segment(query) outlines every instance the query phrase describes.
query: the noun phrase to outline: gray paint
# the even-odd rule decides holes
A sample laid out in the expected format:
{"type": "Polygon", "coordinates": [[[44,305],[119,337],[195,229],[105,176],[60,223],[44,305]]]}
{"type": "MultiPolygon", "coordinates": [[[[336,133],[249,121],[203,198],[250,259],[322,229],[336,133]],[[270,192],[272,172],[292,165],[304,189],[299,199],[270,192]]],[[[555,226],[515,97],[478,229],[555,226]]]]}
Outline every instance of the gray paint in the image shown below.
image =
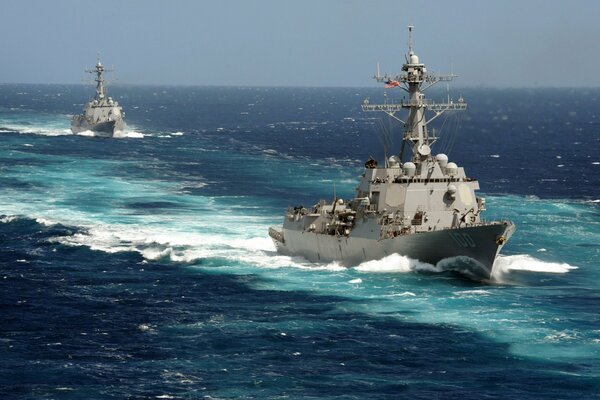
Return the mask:
{"type": "Polygon", "coordinates": [[[82,114],[73,117],[71,125],[71,129],[73,133],[77,133],[85,131],[91,131],[95,133],[95,136],[110,137],[125,130],[124,113],[118,103],[111,98],[107,96],[103,74],[107,71],[98,59],[95,68],[85,72],[96,74],[96,94],[94,98],[86,104],[82,114]]]}
{"type": "Polygon", "coordinates": [[[476,279],[487,279],[491,277],[494,261],[499,251],[513,233],[515,226],[511,221],[484,221],[480,216],[485,210],[485,200],[476,196],[479,185],[478,181],[467,177],[463,168],[448,160],[445,154],[431,155],[431,149],[437,138],[429,134],[428,123],[444,112],[465,110],[467,106],[461,97],[458,102],[434,103],[424,98],[423,91],[438,82],[452,80],[454,76],[429,74],[412,49],[412,40],[409,38],[409,52],[401,73],[393,77],[376,75],[375,79],[382,82],[396,81],[408,94],[409,100],[398,103],[370,104],[366,99],[362,109],[367,112],[383,112],[404,123],[403,137],[407,148],[411,150],[410,161],[400,164],[404,154],[386,159],[384,167],[377,167],[371,159],[366,164],[353,200],[346,202],[338,198],[331,202],[321,201],[311,208],[293,207],[287,210],[282,230],[270,228],[269,233],[279,251],[284,254],[302,256],[313,262],[340,261],[343,265],[350,266],[396,253],[425,262],[435,264],[445,259],[453,259],[452,265],[466,275],[476,279]],[[404,121],[395,115],[404,109],[409,112],[404,121]],[[424,114],[428,111],[435,114],[429,121],[424,114]]]}

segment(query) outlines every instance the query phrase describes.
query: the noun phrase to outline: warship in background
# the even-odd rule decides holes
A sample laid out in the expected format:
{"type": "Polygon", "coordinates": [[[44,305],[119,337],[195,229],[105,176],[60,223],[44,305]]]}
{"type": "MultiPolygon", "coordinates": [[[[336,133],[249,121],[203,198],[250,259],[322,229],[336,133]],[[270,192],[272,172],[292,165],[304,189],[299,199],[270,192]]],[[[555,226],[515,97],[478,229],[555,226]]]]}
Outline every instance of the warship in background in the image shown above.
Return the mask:
{"type": "Polygon", "coordinates": [[[86,104],[82,114],[73,117],[71,125],[71,129],[74,134],[86,131],[92,131],[95,136],[106,137],[112,137],[119,132],[123,132],[125,128],[124,113],[118,102],[107,96],[103,74],[113,70],[106,70],[98,58],[97,63],[94,69],[85,70],[86,73],[96,74],[96,96],[86,104]]]}
{"type": "Polygon", "coordinates": [[[402,147],[399,155],[394,155],[386,159],[382,168],[373,158],[367,161],[354,198],[349,201],[335,198],[330,202],[322,200],[309,209],[302,206],[290,207],[286,212],[282,229],[269,228],[269,233],[278,251],[286,255],[303,257],[312,262],[338,262],[346,266],[354,266],[369,260],[377,260],[392,254],[397,254],[459,272],[475,280],[487,280],[491,278],[496,257],[516,228],[511,221],[485,221],[480,217],[486,206],[485,199],[476,196],[475,191],[479,189],[478,181],[467,176],[463,168],[448,160],[445,154],[432,155],[431,147],[438,138],[429,129],[429,123],[446,111],[464,111],[468,105],[462,100],[436,103],[425,99],[423,92],[438,82],[452,80],[456,75],[437,75],[429,73],[414,52],[412,42],[412,27],[409,27],[409,51],[399,75],[392,77],[376,75],[374,79],[385,84],[386,88],[400,87],[408,93],[408,99],[393,103],[371,104],[366,99],[361,107],[367,112],[382,112],[402,123],[404,127],[402,147]],[[403,110],[409,110],[406,119],[402,120],[395,114],[403,110]],[[426,120],[426,110],[435,114],[430,120],[426,120]],[[413,153],[403,161],[407,147],[413,153]]]}

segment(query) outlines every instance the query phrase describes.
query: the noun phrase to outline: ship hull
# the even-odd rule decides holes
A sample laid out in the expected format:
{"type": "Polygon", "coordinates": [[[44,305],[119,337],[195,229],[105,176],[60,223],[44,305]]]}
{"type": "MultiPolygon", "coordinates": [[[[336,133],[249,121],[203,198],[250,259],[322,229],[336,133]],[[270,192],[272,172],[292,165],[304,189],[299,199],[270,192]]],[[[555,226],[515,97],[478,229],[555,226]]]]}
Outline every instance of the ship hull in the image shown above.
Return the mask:
{"type": "Polygon", "coordinates": [[[494,260],[504,244],[512,234],[515,228],[511,222],[500,222],[496,223],[462,228],[419,233],[376,240],[372,238],[328,235],[284,228],[282,232],[271,229],[270,234],[279,252],[286,255],[303,257],[312,262],[329,262],[336,261],[345,266],[354,266],[369,260],[377,260],[392,254],[398,254],[427,263],[435,265],[444,259],[448,269],[455,270],[473,279],[486,280],[491,278],[494,260]]]}
{"type": "Polygon", "coordinates": [[[76,134],[81,132],[90,131],[94,132],[94,136],[101,137],[113,137],[117,131],[124,131],[124,124],[123,120],[117,120],[113,121],[109,121],[101,122],[95,124],[91,124],[83,123],[79,124],[76,122],[72,123],[71,128],[72,132],[76,134]]]}

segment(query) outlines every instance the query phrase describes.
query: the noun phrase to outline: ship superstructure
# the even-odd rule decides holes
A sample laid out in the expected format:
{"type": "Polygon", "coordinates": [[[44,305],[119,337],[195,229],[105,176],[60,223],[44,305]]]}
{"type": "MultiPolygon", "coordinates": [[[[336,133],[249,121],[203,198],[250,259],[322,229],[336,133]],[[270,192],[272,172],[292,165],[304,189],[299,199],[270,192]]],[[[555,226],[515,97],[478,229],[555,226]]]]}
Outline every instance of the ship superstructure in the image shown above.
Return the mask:
{"type": "Polygon", "coordinates": [[[465,171],[444,154],[432,155],[432,147],[438,138],[429,131],[429,123],[445,112],[466,110],[467,105],[463,99],[436,103],[425,99],[423,91],[438,82],[452,80],[456,75],[431,75],[412,49],[412,27],[409,27],[409,51],[400,73],[394,77],[376,75],[375,79],[389,87],[398,87],[408,92],[408,98],[402,101],[372,104],[366,99],[362,106],[364,112],[383,112],[403,124],[403,140],[399,154],[386,158],[382,167],[373,158],[367,161],[354,198],[348,201],[336,199],[330,202],[322,200],[310,208],[292,206],[286,211],[282,230],[270,228],[269,233],[279,251],[284,254],[303,257],[313,262],[326,262],[337,261],[346,266],[353,266],[369,260],[376,260],[395,253],[432,264],[444,263],[444,268],[456,270],[474,279],[490,279],[495,257],[516,228],[511,221],[485,221],[480,217],[485,208],[485,199],[476,196],[479,185],[478,181],[467,176],[465,171]],[[396,115],[401,111],[408,111],[405,120],[396,115]],[[434,113],[428,121],[426,113],[434,113]]]}
{"type": "Polygon", "coordinates": [[[71,125],[71,129],[73,133],[78,133],[86,131],[91,131],[95,136],[112,137],[119,132],[123,132],[125,128],[124,113],[117,101],[107,95],[105,84],[104,73],[113,71],[105,69],[98,57],[95,68],[84,71],[96,75],[94,80],[96,83],[96,92],[95,97],[86,104],[82,114],[73,117],[71,125]]]}

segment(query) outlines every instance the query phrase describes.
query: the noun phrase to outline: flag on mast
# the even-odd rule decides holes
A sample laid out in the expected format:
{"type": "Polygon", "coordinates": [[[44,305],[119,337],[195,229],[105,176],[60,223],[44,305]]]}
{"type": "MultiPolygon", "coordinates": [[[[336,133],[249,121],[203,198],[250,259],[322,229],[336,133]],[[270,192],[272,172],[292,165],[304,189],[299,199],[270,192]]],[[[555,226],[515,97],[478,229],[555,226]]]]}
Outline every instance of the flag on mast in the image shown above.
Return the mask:
{"type": "Polygon", "coordinates": [[[396,81],[397,80],[388,79],[385,83],[384,88],[391,88],[400,86],[400,82],[396,81]]]}

